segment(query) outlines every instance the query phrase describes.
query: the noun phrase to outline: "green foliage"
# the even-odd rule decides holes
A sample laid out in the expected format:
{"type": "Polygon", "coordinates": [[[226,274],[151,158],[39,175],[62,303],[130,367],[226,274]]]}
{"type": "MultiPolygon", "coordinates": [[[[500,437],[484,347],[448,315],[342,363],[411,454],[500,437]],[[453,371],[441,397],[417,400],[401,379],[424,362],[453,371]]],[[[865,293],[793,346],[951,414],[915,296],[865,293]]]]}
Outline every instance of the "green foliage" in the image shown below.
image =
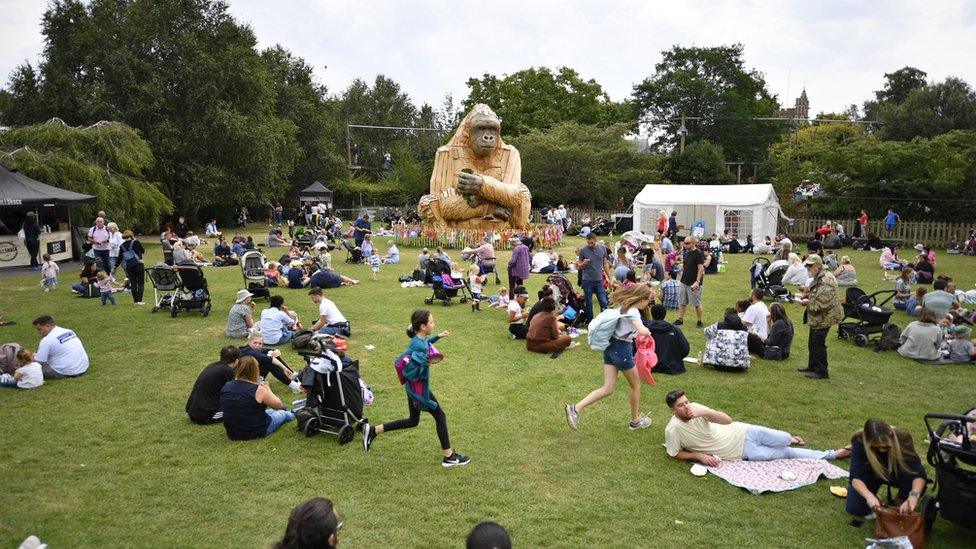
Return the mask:
{"type": "Polygon", "coordinates": [[[721,146],[730,161],[759,161],[764,158],[769,145],[776,142],[786,132],[787,124],[778,121],[750,120],[755,117],[774,117],[778,110],[777,99],[768,92],[762,73],[744,68],[742,44],[735,45],[703,48],[674,46],[671,50],[662,52],[663,60],[655,66],[655,74],[634,86],[633,101],[643,121],[650,121],[652,127],[660,131],[658,146],[674,147],[677,143],[681,116],[702,118],[686,121],[689,132],[687,143],[704,139],[721,146]]]}
{"type": "Polygon", "coordinates": [[[795,185],[804,180],[820,183],[830,197],[812,205],[808,215],[841,216],[864,208],[876,217],[892,206],[906,219],[944,220],[949,219],[973,219],[972,203],[951,200],[975,195],[976,191],[976,131],[953,131],[928,139],[917,138],[909,142],[884,141],[863,133],[854,124],[825,124],[802,129],[795,136],[772,147],[763,169],[764,177],[774,183],[781,196],[791,194],[795,185]]]}
{"type": "Polygon", "coordinates": [[[332,187],[336,207],[343,208],[352,208],[362,204],[367,206],[376,205],[385,205],[403,204],[407,202],[407,192],[397,171],[382,175],[378,181],[364,175],[360,175],[352,178],[335,181],[332,187]]]}
{"type": "Polygon", "coordinates": [[[531,130],[547,129],[562,122],[573,122],[583,125],[607,126],[618,123],[634,124],[635,118],[629,105],[612,102],[600,84],[593,79],[585,80],[573,69],[560,66],[555,73],[547,67],[533,67],[500,77],[486,73],[481,79],[471,78],[466,82],[471,92],[464,102],[465,111],[479,103],[484,103],[490,106],[502,120],[504,135],[515,137],[531,130]]]}
{"type": "Polygon", "coordinates": [[[672,150],[665,160],[663,174],[664,178],[673,183],[680,184],[714,184],[731,183],[735,180],[726,167],[722,147],[707,140],[700,140],[686,146],[683,153],[676,149],[672,150]]]}
{"type": "Polygon", "coordinates": [[[632,143],[624,138],[628,130],[624,124],[605,127],[563,121],[546,131],[533,130],[511,141],[519,149],[522,160],[522,180],[532,192],[534,205],[556,205],[560,203],[593,207],[611,207],[620,196],[633,197],[646,183],[660,180],[660,173],[657,157],[637,152],[632,143]]]}
{"type": "Polygon", "coordinates": [[[97,209],[107,210],[122,229],[148,230],[155,227],[162,215],[173,212],[173,204],[160,190],[158,185],[145,180],[155,161],[148,144],[134,129],[118,123],[104,123],[87,128],[68,127],[58,119],[34,126],[23,126],[0,134],[0,148],[11,154],[0,157],[4,163],[41,182],[98,197],[97,205],[80,207],[82,218],[91,218],[97,209]]]}
{"type": "Polygon", "coordinates": [[[877,108],[877,116],[881,123],[881,134],[884,139],[907,141],[917,137],[932,137],[954,130],[976,130],[976,93],[966,82],[954,77],[949,77],[943,82],[917,87],[909,91],[903,102],[888,102],[880,103],[877,108]]]}

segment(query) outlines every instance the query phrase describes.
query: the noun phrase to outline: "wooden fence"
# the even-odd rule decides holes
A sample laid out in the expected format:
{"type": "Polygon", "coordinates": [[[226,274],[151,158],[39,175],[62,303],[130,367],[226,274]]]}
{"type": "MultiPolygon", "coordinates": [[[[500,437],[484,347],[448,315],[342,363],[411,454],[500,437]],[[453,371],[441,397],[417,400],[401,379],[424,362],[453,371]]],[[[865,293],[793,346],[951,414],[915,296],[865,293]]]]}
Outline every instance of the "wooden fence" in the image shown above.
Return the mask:
{"type": "MultiPolygon", "coordinates": [[[[886,231],[882,220],[869,220],[867,231],[874,233],[883,239],[890,238],[900,240],[906,245],[913,245],[919,243],[941,247],[948,245],[953,238],[962,247],[974,228],[974,224],[967,224],[924,221],[919,222],[907,221],[899,221],[891,235],[886,231]]],[[[795,219],[793,225],[787,228],[789,233],[793,235],[804,236],[811,235],[826,222],[826,218],[814,218],[810,219],[795,219]]],[[[841,223],[849,236],[853,234],[854,225],[858,222],[854,219],[831,219],[832,223],[841,223]]]]}

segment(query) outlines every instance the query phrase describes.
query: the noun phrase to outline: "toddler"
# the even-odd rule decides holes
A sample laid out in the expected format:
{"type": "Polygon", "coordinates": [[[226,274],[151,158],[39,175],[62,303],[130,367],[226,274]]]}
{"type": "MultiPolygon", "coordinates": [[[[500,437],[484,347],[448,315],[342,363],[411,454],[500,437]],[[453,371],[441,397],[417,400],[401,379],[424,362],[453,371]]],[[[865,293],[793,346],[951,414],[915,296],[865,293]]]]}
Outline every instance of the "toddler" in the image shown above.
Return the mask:
{"type": "Polygon", "coordinates": [[[509,303],[509,298],[508,291],[505,287],[501,287],[497,295],[489,297],[489,300],[491,303],[490,307],[507,308],[509,303]]]}
{"type": "Polygon", "coordinates": [[[482,294],[483,290],[483,286],[485,279],[481,274],[481,270],[477,263],[472,263],[468,271],[469,288],[475,301],[481,301],[486,299],[482,294]]]}
{"type": "Polygon", "coordinates": [[[59,267],[56,262],[52,261],[49,254],[45,254],[42,256],[43,262],[41,271],[42,273],[42,283],[45,292],[52,290],[57,284],[57,278],[59,271],[59,267]]]}
{"type": "Polygon", "coordinates": [[[7,374],[0,375],[0,386],[4,387],[24,389],[30,389],[38,387],[43,384],[43,377],[42,368],[40,364],[34,360],[33,353],[26,349],[21,349],[16,356],[18,365],[13,375],[7,374]]]}
{"type": "Polygon", "coordinates": [[[976,349],[970,339],[971,331],[967,326],[959,325],[954,328],[950,333],[950,338],[948,341],[948,357],[950,362],[957,363],[967,363],[972,361],[976,356],[976,349]]]}
{"type": "Polygon", "coordinates": [[[116,305],[116,301],[114,297],[112,285],[113,281],[113,278],[104,272],[99,272],[97,275],[97,282],[96,284],[100,291],[101,299],[101,305],[105,306],[107,302],[111,302],[113,306],[116,305]]]}
{"type": "Polygon", "coordinates": [[[371,267],[371,280],[378,281],[378,275],[382,261],[381,258],[375,249],[376,248],[372,248],[372,253],[369,255],[367,260],[371,267]]]}

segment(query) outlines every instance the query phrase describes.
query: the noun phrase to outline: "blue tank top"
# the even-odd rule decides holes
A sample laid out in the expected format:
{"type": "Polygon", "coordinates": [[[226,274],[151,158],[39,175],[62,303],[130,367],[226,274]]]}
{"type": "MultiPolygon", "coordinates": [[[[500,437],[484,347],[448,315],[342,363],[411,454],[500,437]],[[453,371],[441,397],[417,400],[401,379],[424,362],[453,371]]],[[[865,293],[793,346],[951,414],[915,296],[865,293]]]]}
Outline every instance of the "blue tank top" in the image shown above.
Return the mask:
{"type": "Polygon", "coordinates": [[[233,380],[226,383],[222,388],[220,394],[220,401],[223,412],[223,422],[229,438],[233,440],[245,440],[265,437],[270,423],[270,418],[266,412],[266,406],[254,399],[258,385],[244,381],[233,380]]]}

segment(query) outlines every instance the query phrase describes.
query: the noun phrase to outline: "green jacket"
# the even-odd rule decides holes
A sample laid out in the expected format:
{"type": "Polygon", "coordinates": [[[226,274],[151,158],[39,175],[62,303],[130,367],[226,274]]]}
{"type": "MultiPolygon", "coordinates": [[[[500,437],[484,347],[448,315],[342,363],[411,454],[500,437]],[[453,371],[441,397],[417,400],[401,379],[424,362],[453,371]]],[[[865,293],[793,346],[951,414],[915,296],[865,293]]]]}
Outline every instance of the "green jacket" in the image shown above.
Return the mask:
{"type": "Polygon", "coordinates": [[[843,317],[843,309],[840,303],[838,293],[838,285],[834,276],[826,268],[822,268],[811,284],[806,318],[807,324],[813,329],[819,329],[828,328],[840,322],[843,317]]]}

